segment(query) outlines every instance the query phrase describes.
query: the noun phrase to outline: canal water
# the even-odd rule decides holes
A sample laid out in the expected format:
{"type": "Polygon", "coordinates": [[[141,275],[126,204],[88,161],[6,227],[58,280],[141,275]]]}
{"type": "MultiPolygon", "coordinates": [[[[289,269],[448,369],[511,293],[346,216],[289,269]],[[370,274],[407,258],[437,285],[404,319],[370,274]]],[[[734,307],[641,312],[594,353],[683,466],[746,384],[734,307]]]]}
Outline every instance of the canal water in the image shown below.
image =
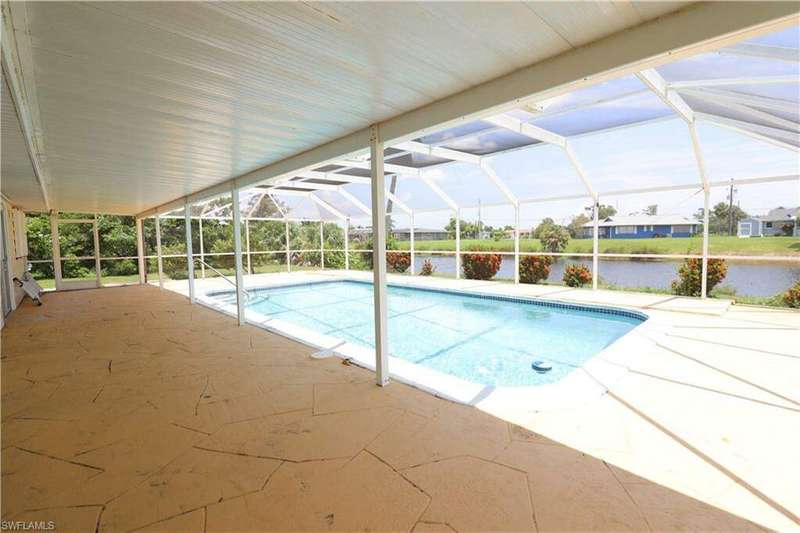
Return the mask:
{"type": "MultiPolygon", "coordinates": [[[[767,263],[758,263],[739,261],[735,262],[727,261],[728,273],[721,285],[735,289],[738,295],[749,296],[769,297],[785,291],[800,279],[800,258],[795,262],[767,263]]],[[[672,280],[677,279],[677,272],[681,262],[671,260],[655,261],[606,260],[600,259],[599,264],[599,275],[604,282],[623,287],[648,287],[669,289],[672,280]]],[[[416,271],[419,272],[424,260],[429,258],[435,267],[437,273],[455,276],[456,265],[454,256],[430,256],[416,253],[415,260],[416,271]]],[[[550,281],[554,282],[562,280],[565,265],[569,263],[581,263],[591,269],[591,260],[586,258],[560,258],[551,268],[550,281]]],[[[514,279],[514,264],[513,257],[504,255],[501,267],[495,279],[514,279]]]]}

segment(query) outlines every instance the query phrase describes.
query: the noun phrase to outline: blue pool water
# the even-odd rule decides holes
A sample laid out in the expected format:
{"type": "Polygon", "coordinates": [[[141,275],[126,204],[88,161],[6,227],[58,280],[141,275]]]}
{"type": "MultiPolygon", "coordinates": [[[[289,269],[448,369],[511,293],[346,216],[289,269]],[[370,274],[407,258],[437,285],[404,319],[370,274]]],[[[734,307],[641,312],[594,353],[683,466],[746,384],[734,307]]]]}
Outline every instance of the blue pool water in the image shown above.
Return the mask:
{"type": "MultiPolygon", "coordinates": [[[[634,313],[614,314],[593,309],[561,307],[526,301],[514,301],[404,287],[388,286],[389,351],[393,356],[480,384],[495,386],[525,386],[556,382],[642,322],[644,317],[634,313]],[[531,369],[531,362],[544,359],[554,366],[550,372],[542,375],[531,369]]],[[[248,309],[353,343],[374,348],[372,284],[350,281],[336,281],[272,288],[250,289],[251,297],[248,309]]],[[[231,293],[221,293],[216,298],[231,299],[231,293]]]]}

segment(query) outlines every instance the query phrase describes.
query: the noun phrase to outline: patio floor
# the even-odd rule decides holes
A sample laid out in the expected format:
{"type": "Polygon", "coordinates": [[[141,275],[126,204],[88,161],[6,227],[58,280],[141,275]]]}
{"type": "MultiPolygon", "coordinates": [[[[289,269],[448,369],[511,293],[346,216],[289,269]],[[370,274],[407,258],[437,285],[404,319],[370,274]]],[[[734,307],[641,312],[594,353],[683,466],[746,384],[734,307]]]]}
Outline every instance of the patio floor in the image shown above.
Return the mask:
{"type": "MultiPolygon", "coordinates": [[[[313,349],[252,326],[237,327],[234,320],[167,290],[138,286],[48,294],[42,308],[23,303],[2,332],[2,520],[54,520],[59,531],[112,531],[399,530],[432,531],[467,530],[786,530],[800,528],[800,460],[800,317],[798,313],[652,295],[482,283],[482,289],[529,294],[558,290],[554,297],[644,308],[664,333],[604,395],[580,407],[539,413],[520,408],[498,412],[452,403],[400,383],[376,388],[371,372],[335,359],[311,360],[313,349]]],[[[479,281],[425,280],[467,288],[479,281]]],[[[317,279],[315,274],[285,274],[270,279],[317,279]]],[[[250,276],[247,284],[259,285],[259,276],[250,276]]]]}

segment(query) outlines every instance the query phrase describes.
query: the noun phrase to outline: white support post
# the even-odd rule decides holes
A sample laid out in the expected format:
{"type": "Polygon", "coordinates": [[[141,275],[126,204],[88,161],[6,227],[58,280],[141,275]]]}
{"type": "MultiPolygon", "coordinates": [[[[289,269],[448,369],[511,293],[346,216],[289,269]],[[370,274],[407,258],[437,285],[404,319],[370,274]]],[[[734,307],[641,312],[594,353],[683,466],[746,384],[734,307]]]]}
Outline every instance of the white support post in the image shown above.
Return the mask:
{"type": "Polygon", "coordinates": [[[349,237],[350,223],[350,219],[348,216],[345,220],[344,239],[345,261],[345,270],[348,271],[349,269],[349,237]]]}
{"type": "Polygon", "coordinates": [[[285,239],[286,259],[287,273],[291,272],[291,261],[290,238],[290,231],[288,217],[285,221],[285,239]]]}
{"type": "Polygon", "coordinates": [[[706,171],[705,163],[696,129],[695,122],[689,122],[688,126],[693,148],[704,193],[704,217],[702,253],[701,292],[701,298],[707,298],[708,256],[709,234],[710,187],[710,185],[706,171]]]}
{"type": "Polygon", "coordinates": [[[245,218],[244,222],[245,234],[245,244],[247,267],[247,274],[251,276],[253,272],[252,269],[251,259],[250,242],[249,219],[245,218]]]}
{"type": "Polygon", "coordinates": [[[460,209],[456,209],[455,213],[456,221],[455,228],[456,236],[455,234],[456,242],[456,279],[460,279],[461,275],[461,252],[460,237],[461,233],[460,222],[460,209]]]}
{"type": "Polygon", "coordinates": [[[163,276],[163,268],[162,251],[161,244],[160,221],[160,215],[156,213],[155,218],[156,246],[157,256],[158,275],[159,287],[161,289],[165,288],[164,287],[163,276]]]}
{"type": "Polygon", "coordinates": [[[415,260],[415,222],[413,210],[410,215],[410,269],[411,275],[416,275],[415,260]]]}
{"type": "Polygon", "coordinates": [[[520,280],[519,271],[520,273],[520,230],[521,232],[520,223],[520,206],[518,202],[514,204],[515,210],[514,240],[514,251],[515,269],[514,280],[515,284],[519,284],[520,280]]]}
{"type": "Polygon", "coordinates": [[[139,284],[144,284],[146,280],[145,253],[143,231],[143,219],[136,219],[135,222],[136,233],[137,249],[138,271],[139,277],[139,284]]]}
{"type": "Polygon", "coordinates": [[[710,192],[709,188],[704,188],[704,195],[703,227],[702,260],[701,298],[707,298],[708,257],[709,231],[710,192]]]}
{"type": "Polygon", "coordinates": [[[188,287],[189,291],[190,303],[194,304],[195,300],[194,261],[192,239],[191,214],[191,203],[187,201],[184,208],[185,214],[184,218],[185,222],[185,234],[187,259],[188,287]]]}
{"type": "Polygon", "coordinates": [[[60,246],[58,227],[58,217],[57,213],[51,213],[49,216],[51,231],[52,252],[56,290],[61,290],[62,286],[61,287],[62,272],[60,246]]]}
{"type": "Polygon", "coordinates": [[[101,276],[100,246],[99,237],[99,232],[98,228],[97,213],[94,214],[93,232],[94,250],[94,254],[96,274],[96,281],[97,287],[102,287],[101,276]]]}
{"type": "Polygon", "coordinates": [[[245,325],[245,306],[243,286],[243,276],[241,230],[241,218],[239,196],[239,191],[235,184],[231,188],[232,194],[232,203],[234,242],[235,272],[237,311],[238,325],[245,325]]]}
{"type": "Polygon", "coordinates": [[[202,215],[199,218],[199,243],[201,275],[202,278],[205,279],[205,255],[204,250],[203,227],[203,220],[202,215]]]}
{"type": "Polygon", "coordinates": [[[599,267],[599,207],[600,209],[599,197],[594,199],[593,214],[593,243],[592,266],[592,289],[596,291],[598,287],[599,267]]]}
{"type": "Polygon", "coordinates": [[[379,386],[384,386],[388,384],[389,375],[388,362],[388,339],[386,261],[386,198],[383,155],[384,150],[378,126],[374,124],[371,128],[370,144],[371,196],[372,205],[373,259],[374,315],[376,368],[376,381],[379,386]]]}
{"type": "Polygon", "coordinates": [[[319,222],[320,226],[320,257],[321,269],[325,269],[324,254],[324,223],[321,219],[319,222]]]}

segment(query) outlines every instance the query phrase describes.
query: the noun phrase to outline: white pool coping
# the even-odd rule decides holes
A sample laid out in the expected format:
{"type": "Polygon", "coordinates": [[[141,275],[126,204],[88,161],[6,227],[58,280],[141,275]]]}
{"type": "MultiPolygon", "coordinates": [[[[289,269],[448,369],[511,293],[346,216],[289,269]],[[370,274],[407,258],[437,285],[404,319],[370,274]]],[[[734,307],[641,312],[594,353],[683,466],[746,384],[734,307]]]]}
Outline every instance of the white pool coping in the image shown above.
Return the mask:
{"type": "MultiPolygon", "coordinates": [[[[495,387],[472,382],[389,355],[389,372],[391,378],[454,402],[494,409],[511,408],[539,411],[571,408],[599,398],[628,372],[629,362],[654,347],[663,334],[645,309],[634,309],[635,313],[647,316],[646,320],[590,358],[580,367],[554,383],[531,386],[495,387]]],[[[375,367],[375,353],[373,349],[314,331],[246,308],[245,317],[247,323],[291,339],[321,351],[328,350],[335,356],[374,371],[375,367]]],[[[310,275],[307,279],[276,279],[274,283],[262,278],[257,285],[248,285],[247,289],[303,285],[329,281],[348,281],[365,282],[364,277],[356,274],[319,277],[310,275]]],[[[404,278],[402,284],[390,279],[389,285],[494,297],[500,296],[496,290],[485,290],[477,283],[471,287],[442,287],[423,282],[416,283],[417,278],[404,278]]],[[[506,294],[512,297],[531,302],[554,302],[583,308],[612,309],[630,311],[630,307],[605,304],[580,303],[558,299],[556,295],[545,297],[521,294],[506,294]]],[[[216,300],[212,295],[230,291],[211,288],[197,298],[200,303],[235,317],[237,313],[236,306],[216,300]]]]}

